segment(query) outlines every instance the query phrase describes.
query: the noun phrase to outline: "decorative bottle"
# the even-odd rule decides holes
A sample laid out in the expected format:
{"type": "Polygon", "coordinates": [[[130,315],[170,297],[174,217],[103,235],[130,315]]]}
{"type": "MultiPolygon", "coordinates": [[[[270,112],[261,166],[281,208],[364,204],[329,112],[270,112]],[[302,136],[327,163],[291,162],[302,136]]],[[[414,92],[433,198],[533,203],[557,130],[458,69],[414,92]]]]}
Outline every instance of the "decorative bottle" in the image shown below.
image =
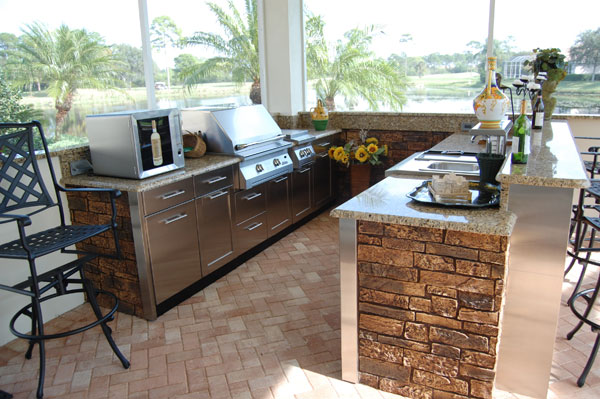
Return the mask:
{"type": "Polygon", "coordinates": [[[498,88],[496,81],[496,57],[488,57],[488,68],[486,86],[482,92],[473,100],[473,106],[475,113],[481,124],[481,128],[488,129],[497,129],[501,127],[501,121],[508,110],[510,105],[510,101],[506,95],[498,88]]]}
{"type": "Polygon", "coordinates": [[[152,133],[150,137],[151,141],[151,148],[153,160],[153,166],[160,166],[163,162],[162,152],[161,139],[159,134],[157,131],[156,121],[152,119],[152,133]]]}
{"type": "Polygon", "coordinates": [[[520,114],[514,124],[513,129],[512,154],[511,162],[517,164],[523,164],[527,163],[531,144],[531,124],[525,113],[526,113],[526,101],[524,98],[521,102],[521,107],[520,114]]]}
{"type": "Polygon", "coordinates": [[[532,129],[543,129],[544,111],[544,107],[541,90],[536,93],[536,100],[532,108],[532,129]]]}

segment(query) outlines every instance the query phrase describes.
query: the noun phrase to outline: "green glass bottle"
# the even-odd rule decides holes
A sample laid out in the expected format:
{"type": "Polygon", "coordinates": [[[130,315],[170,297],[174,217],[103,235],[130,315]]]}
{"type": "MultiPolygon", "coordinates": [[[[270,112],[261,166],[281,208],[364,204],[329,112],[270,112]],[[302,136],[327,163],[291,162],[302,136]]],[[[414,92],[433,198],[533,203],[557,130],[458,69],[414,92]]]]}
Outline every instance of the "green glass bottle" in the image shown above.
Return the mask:
{"type": "Polygon", "coordinates": [[[520,115],[515,122],[513,128],[512,154],[511,161],[516,164],[523,164],[527,163],[530,151],[531,131],[531,123],[525,114],[526,110],[526,101],[524,98],[521,103],[521,110],[520,115]]]}

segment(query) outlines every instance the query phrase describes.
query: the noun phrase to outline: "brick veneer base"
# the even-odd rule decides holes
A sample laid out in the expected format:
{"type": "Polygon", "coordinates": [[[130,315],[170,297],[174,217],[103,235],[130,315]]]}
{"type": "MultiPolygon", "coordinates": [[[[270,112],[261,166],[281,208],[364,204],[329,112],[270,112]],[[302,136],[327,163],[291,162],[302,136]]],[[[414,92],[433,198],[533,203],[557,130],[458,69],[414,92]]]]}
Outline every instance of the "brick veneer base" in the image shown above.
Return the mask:
{"type": "Polygon", "coordinates": [[[415,227],[360,221],[358,225],[359,321],[359,377],[361,383],[383,390],[412,398],[429,399],[491,398],[495,369],[508,249],[508,237],[503,237],[430,228],[415,227]]]}
{"type": "MultiPolygon", "coordinates": [[[[88,264],[85,269],[87,277],[92,280],[96,288],[110,292],[116,295],[120,301],[119,311],[144,318],[133,238],[132,227],[127,193],[123,193],[116,201],[117,209],[117,218],[119,241],[122,252],[122,259],[118,260],[102,257],[96,259],[88,264]]],[[[105,224],[110,223],[111,215],[110,196],[106,193],[87,192],[76,192],[67,194],[72,224],[105,224]]],[[[112,230],[101,235],[90,239],[78,245],[78,249],[105,254],[115,254],[114,242],[112,230]]],[[[98,299],[100,305],[107,307],[113,305],[108,297],[100,295],[98,299]]]]}

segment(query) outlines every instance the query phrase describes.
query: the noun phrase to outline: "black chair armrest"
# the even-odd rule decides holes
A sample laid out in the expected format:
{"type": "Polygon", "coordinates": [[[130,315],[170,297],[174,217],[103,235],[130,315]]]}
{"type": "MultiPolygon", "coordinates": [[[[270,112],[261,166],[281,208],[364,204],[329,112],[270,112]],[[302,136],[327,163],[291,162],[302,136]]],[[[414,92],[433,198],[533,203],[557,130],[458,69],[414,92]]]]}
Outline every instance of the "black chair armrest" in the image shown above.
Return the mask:
{"type": "Polygon", "coordinates": [[[26,215],[12,214],[0,214],[0,219],[4,219],[5,220],[0,220],[0,224],[9,223],[7,222],[15,221],[21,225],[24,226],[28,226],[32,224],[30,217],[26,215]]]}
{"type": "Polygon", "coordinates": [[[103,188],[68,188],[58,185],[57,186],[60,191],[67,192],[107,192],[111,194],[114,198],[120,197],[122,195],[121,191],[117,189],[103,188]]]}

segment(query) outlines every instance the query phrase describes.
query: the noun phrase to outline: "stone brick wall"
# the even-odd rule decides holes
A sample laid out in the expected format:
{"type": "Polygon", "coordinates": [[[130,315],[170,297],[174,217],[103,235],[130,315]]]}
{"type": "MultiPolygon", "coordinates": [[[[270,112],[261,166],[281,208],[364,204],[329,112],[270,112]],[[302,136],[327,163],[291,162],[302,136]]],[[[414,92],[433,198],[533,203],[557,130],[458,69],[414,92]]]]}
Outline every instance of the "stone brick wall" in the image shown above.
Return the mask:
{"type": "Polygon", "coordinates": [[[361,221],[358,225],[359,321],[359,377],[361,383],[386,391],[417,399],[436,399],[491,398],[495,371],[500,316],[502,307],[508,247],[508,237],[495,236],[430,228],[414,227],[361,221]]]}
{"type": "MultiPolygon", "coordinates": [[[[120,299],[119,311],[125,313],[143,317],[143,313],[140,289],[127,193],[123,193],[116,201],[117,209],[117,217],[119,241],[123,259],[119,260],[102,257],[96,259],[88,264],[85,269],[87,277],[93,281],[95,287],[115,294],[120,299]]],[[[111,213],[110,198],[108,193],[79,192],[67,194],[72,224],[103,224],[110,223],[111,213]]],[[[112,231],[109,231],[86,241],[78,245],[78,249],[105,254],[115,254],[114,242],[112,231]]],[[[111,301],[105,296],[100,295],[98,298],[100,305],[108,307],[112,305],[111,301]]]]}

